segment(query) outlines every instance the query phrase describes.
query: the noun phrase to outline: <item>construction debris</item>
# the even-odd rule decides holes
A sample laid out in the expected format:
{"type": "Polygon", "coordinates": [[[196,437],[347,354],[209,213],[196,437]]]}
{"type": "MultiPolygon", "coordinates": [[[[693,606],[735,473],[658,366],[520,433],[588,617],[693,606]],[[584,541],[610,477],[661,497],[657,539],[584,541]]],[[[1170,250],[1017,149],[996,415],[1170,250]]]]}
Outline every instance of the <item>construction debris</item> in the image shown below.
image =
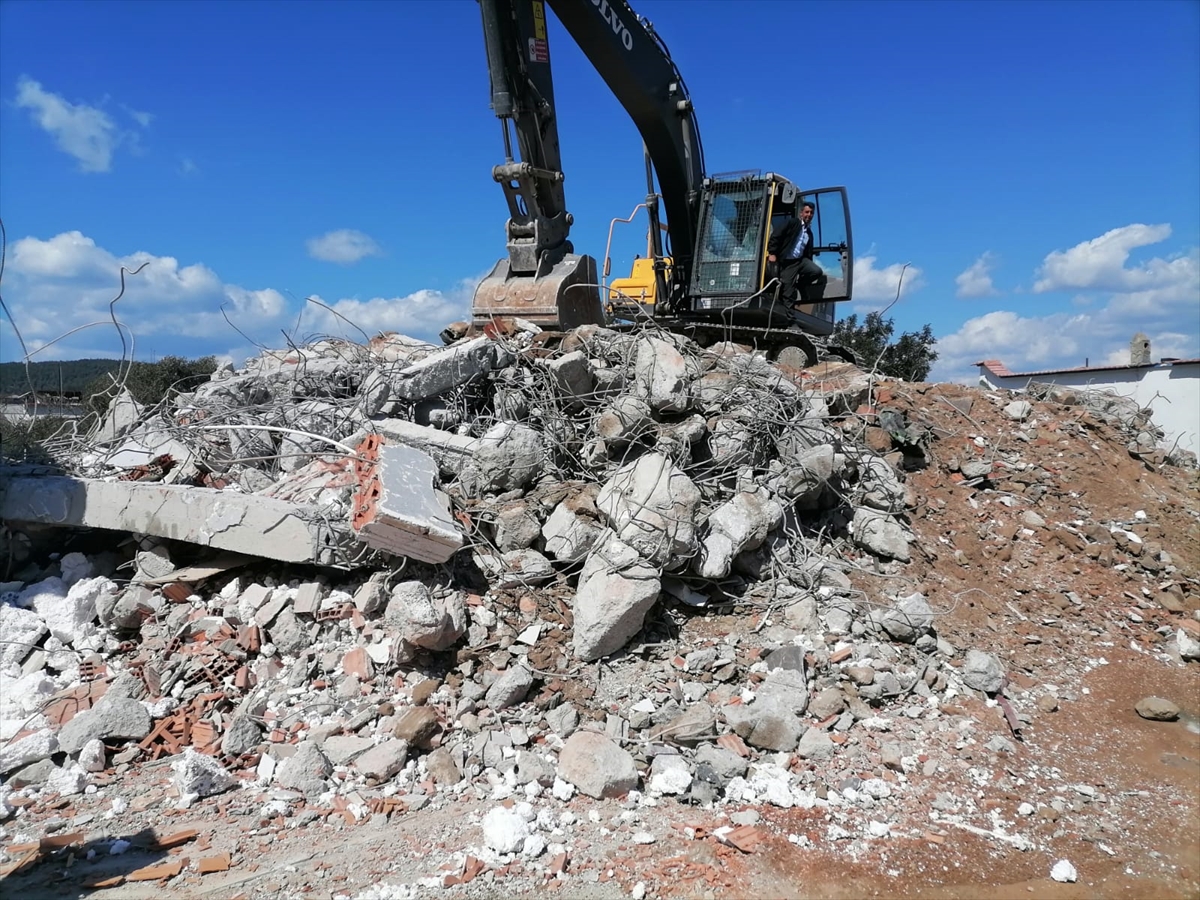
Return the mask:
{"type": "MultiPolygon", "coordinates": [[[[544,885],[583,884],[609,870],[584,863],[587,827],[618,835],[641,873],[666,830],[655,817],[677,807],[688,840],[708,839],[730,867],[777,839],[759,810],[822,813],[785,836],[793,845],[867,848],[903,833],[940,846],[948,825],[1006,847],[1056,846],[1049,834],[1012,833],[975,794],[951,794],[943,782],[1004,785],[1004,801],[1029,796],[1028,827],[1088,804],[1041,767],[1004,770],[1099,662],[1064,648],[1044,663],[1036,648],[1106,636],[1162,665],[1197,671],[1200,587],[1194,562],[1200,518],[1178,503],[1093,516],[1065,459],[1107,447],[1157,480],[1160,459],[1130,455],[1124,423],[1094,417],[1088,406],[951,386],[897,385],[836,361],[801,370],[737,345],[700,346],[676,335],[582,327],[561,335],[508,323],[441,349],[397,335],[269,352],[151,410],[117,402],[104,429],[54,446],[59,472],[11,471],[0,489],[7,541],[24,534],[31,553],[0,589],[0,811],[9,877],[31,877],[49,852],[37,833],[58,803],[137,803],[120,785],[161,775],[162,814],[220,810],[282,840],[302,824],[331,830],[401,821],[470,803],[476,836],[423,874],[436,887],[522,876],[544,885]]],[[[89,884],[253,877],[254,852],[228,841],[215,854],[113,868],[74,861],[89,884]]],[[[728,889],[727,873],[663,854],[656,871],[728,889]]],[[[120,857],[110,834],[95,857],[120,857]]]]}

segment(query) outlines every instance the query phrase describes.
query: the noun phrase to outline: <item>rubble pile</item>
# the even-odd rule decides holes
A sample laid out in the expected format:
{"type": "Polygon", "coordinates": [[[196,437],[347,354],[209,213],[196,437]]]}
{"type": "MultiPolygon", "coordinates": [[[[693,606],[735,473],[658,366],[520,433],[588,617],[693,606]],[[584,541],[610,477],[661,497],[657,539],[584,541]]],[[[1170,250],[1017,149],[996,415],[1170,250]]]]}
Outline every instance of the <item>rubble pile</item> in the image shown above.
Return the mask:
{"type": "Polygon", "coordinates": [[[1088,410],[1101,420],[1118,428],[1128,441],[1126,447],[1131,456],[1154,465],[1170,465],[1195,469],[1198,463],[1196,455],[1187,449],[1165,443],[1165,432],[1152,421],[1150,410],[1139,406],[1132,398],[1122,396],[1114,392],[1077,388],[1038,382],[1032,382],[1026,392],[1029,397],[1070,406],[1079,406],[1088,410]]]}
{"type": "MultiPolygon", "coordinates": [[[[976,778],[981,759],[1013,759],[1031,723],[1077,696],[1062,682],[1104,663],[1070,656],[1040,683],[1042,632],[1089,634],[1078,614],[1101,594],[1023,578],[1033,562],[1081,560],[1128,580],[1138,613],[1106,609],[1108,625],[1172,666],[1200,659],[1200,581],[1147,515],[1087,522],[1070,480],[1042,448],[1109,427],[1135,452],[1145,420],[1092,418],[1088,405],[1051,422],[1047,408],[1075,409],[1059,396],[1042,399],[887,383],[840,361],[804,369],[729,343],[706,347],[655,329],[621,333],[589,325],[561,335],[507,320],[474,337],[451,328],[443,349],[392,333],[361,344],[331,340],[263,355],[149,411],[120,396],[87,439],[58,449],[63,471],[9,471],[0,498],[14,580],[0,584],[0,819],[21,837],[37,799],[96,796],[137,773],[159,773],[177,811],[209,803],[277,834],[310,823],[332,830],[480,802],[483,844],[458,855],[442,886],[521,869],[544,883],[570,881],[565,860],[599,822],[646,846],[656,840],[647,810],[671,802],[719,812],[755,805],[820,813],[822,826],[787,836],[798,847],[842,841],[854,853],[894,835],[966,831],[1026,850],[1037,841],[971,798],[936,790],[941,778],[976,778]],[[1001,649],[955,618],[972,595],[938,572],[940,560],[965,571],[987,560],[1010,585],[1024,643],[1001,649]],[[973,533],[944,527],[951,511],[927,486],[944,481],[976,524],[973,533]],[[984,411],[1006,423],[1003,433],[952,430],[947,421],[975,426],[984,411]],[[69,532],[90,552],[44,553],[69,532]],[[621,803],[610,822],[603,802],[621,803]]],[[[1010,778],[1054,816],[1098,800],[1032,763],[1010,778]]],[[[761,839],[755,816],[699,830],[745,853],[761,839]]],[[[9,873],[37,861],[9,853],[9,873]]]]}

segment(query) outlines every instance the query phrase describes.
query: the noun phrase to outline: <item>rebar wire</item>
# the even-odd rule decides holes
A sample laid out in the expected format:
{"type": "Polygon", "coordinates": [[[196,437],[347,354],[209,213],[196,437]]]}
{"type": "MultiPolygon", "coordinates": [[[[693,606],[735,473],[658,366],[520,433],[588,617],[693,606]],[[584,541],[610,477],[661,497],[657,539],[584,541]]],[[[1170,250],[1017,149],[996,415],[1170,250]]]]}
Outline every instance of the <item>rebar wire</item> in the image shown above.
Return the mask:
{"type": "MultiPolygon", "coordinates": [[[[632,477],[629,467],[648,453],[661,453],[672,462],[657,467],[655,488],[678,471],[696,486],[700,499],[695,509],[647,509],[645,500],[624,503],[619,531],[637,543],[644,554],[680,567],[680,535],[693,535],[684,545],[699,551],[698,537],[715,511],[742,491],[767,488],[794,463],[793,454],[831,443],[847,466],[827,487],[844,508],[853,508],[871,489],[895,496],[895,485],[879,482],[881,470],[864,462],[868,452],[843,439],[830,414],[815,415],[811,396],[758,353],[728,358],[668,332],[651,319],[626,332],[578,340],[588,359],[593,385],[576,393],[561,380],[554,363],[563,353],[532,350],[532,336],[521,332],[495,339],[510,361],[506,367],[436,397],[458,433],[478,439],[496,424],[521,420],[541,435],[543,456],[533,467],[557,480],[595,483],[632,477]],[[687,387],[679,413],[652,409],[642,422],[613,406],[620,397],[650,401],[648,384],[665,373],[667,349],[682,359],[687,387]],[[596,433],[597,422],[611,412],[628,425],[623,435],[607,444],[596,433]],[[699,417],[700,446],[690,445],[687,422],[699,417]]],[[[329,446],[356,460],[355,436],[369,432],[380,401],[360,390],[369,377],[386,381],[424,351],[405,345],[397,362],[381,362],[384,352],[339,338],[325,337],[307,346],[288,336],[288,352],[265,350],[233,376],[220,376],[188,394],[174,392],[141,415],[143,433],[186,446],[200,463],[217,471],[250,466],[277,482],[288,459],[329,459],[329,446]]],[[[818,556],[842,551],[846,539],[829,531],[830,513],[786,517],[773,538],[780,552],[771,554],[760,585],[765,596],[774,597],[785,582],[805,590],[813,585],[818,556]]],[[[454,510],[470,517],[467,538],[484,552],[503,557],[491,536],[495,519],[477,492],[467,494],[461,478],[449,483],[454,510]]],[[[60,437],[57,450],[73,452],[77,464],[96,476],[112,473],[111,456],[129,437],[121,438],[98,454],[75,433],[60,437]]],[[[345,514],[334,501],[320,513],[330,532],[345,514]]],[[[703,585],[705,581],[682,571],[671,575],[703,585]]],[[[397,414],[415,421],[415,404],[397,414]]]]}

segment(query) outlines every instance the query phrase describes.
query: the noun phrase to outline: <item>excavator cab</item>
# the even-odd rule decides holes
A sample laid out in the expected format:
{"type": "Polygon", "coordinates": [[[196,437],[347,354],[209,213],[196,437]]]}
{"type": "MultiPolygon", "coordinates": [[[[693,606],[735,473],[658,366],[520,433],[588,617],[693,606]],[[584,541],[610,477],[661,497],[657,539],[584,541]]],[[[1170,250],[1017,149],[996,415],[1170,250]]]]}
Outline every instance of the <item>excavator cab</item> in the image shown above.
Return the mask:
{"type": "Polygon", "coordinates": [[[775,174],[736,173],[706,179],[702,188],[698,237],[688,293],[691,300],[691,314],[751,327],[772,328],[799,327],[809,333],[822,336],[832,333],[834,303],[851,298],[852,256],[849,216],[845,188],[838,187],[802,192],[789,181],[775,174]],[[814,262],[826,271],[828,280],[822,300],[792,310],[779,300],[779,283],[768,267],[768,242],[773,231],[798,211],[801,202],[813,202],[815,210],[811,226],[814,238],[814,262]]]}

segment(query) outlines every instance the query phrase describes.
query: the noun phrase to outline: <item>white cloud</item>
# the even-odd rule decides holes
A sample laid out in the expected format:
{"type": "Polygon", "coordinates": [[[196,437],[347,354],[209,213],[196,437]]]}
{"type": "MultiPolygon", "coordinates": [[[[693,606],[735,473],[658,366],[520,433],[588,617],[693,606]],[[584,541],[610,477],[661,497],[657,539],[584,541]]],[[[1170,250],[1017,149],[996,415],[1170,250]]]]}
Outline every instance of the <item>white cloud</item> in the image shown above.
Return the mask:
{"type": "MultiPolygon", "coordinates": [[[[472,293],[482,276],[465,279],[444,291],[423,289],[402,297],[344,298],[327,302],[342,318],[315,304],[304,304],[298,327],[296,305],[271,287],[248,287],[224,282],[214,270],[200,263],[183,264],[177,258],[140,251],[118,256],[76,230],[45,239],[24,236],[10,246],[9,264],[5,272],[4,295],[29,350],[34,352],[71,330],[90,323],[102,322],[36,353],[35,359],[120,355],[121,339],[109,318],[109,305],[120,289],[120,267],[127,269],[125,293],[115,306],[116,317],[134,334],[138,358],[172,353],[189,357],[215,354],[244,359],[247,339],[276,348],[282,346],[281,329],[301,343],[319,334],[341,336],[358,342],[364,338],[346,319],[371,336],[382,331],[395,331],[438,343],[438,332],[448,323],[468,317],[472,293]],[[146,263],[139,275],[128,274],[146,263]],[[246,336],[232,329],[225,316],[246,336]]],[[[0,344],[15,349],[7,320],[0,320],[0,344]]]]}
{"type": "MultiPolygon", "coordinates": [[[[132,142],[135,134],[121,130],[104,110],[94,106],[70,103],[60,95],[45,90],[39,82],[23,76],[18,80],[16,104],[20,107],[29,109],[34,122],[53,137],[59,148],[76,159],[83,172],[110,172],[114,151],[124,142],[132,142]]],[[[138,113],[135,117],[150,115],[138,113]]]]}
{"type": "Polygon", "coordinates": [[[1062,290],[1087,289],[1118,292],[1140,291],[1173,286],[1195,277],[1194,263],[1184,256],[1171,259],[1154,258],[1141,265],[1130,268],[1124,267],[1132,249],[1165,241],[1171,234],[1170,224],[1154,225],[1132,224],[1109,231],[1097,238],[1083,242],[1065,251],[1054,251],[1047,255],[1037,273],[1039,277],[1033,288],[1035,293],[1062,290]]]}
{"type": "Polygon", "coordinates": [[[896,299],[898,287],[901,291],[901,296],[907,296],[923,286],[922,270],[910,264],[893,263],[881,269],[875,267],[877,258],[871,255],[857,257],[854,263],[853,294],[854,300],[865,304],[863,308],[869,307],[874,308],[877,303],[889,303],[896,299]]]}
{"type": "Polygon", "coordinates": [[[1131,225],[1113,230],[1068,250],[1049,253],[1039,271],[1033,292],[1069,291],[1072,311],[1026,316],[1003,309],[967,320],[955,333],[938,337],[939,358],[931,377],[959,381],[973,373],[973,364],[984,359],[998,359],[1014,372],[1129,363],[1129,339],[1139,331],[1151,338],[1152,358],[1200,356],[1200,248],[1152,258],[1136,266],[1127,265],[1131,249],[1164,241],[1171,233],[1170,225],[1131,225]]]}
{"type": "Polygon", "coordinates": [[[152,122],[154,118],[152,113],[135,110],[123,104],[120,106],[137,124],[143,128],[148,128],[152,122]]]}
{"type": "Polygon", "coordinates": [[[219,336],[226,344],[231,330],[221,313],[222,307],[238,326],[249,333],[271,333],[287,320],[287,300],[274,289],[250,289],[223,282],[215,272],[201,264],[181,265],[176,258],[139,251],[123,256],[116,256],[76,230],[44,240],[29,236],[14,242],[4,292],[29,350],[42,346],[74,328],[94,322],[109,323],[86,331],[46,352],[51,356],[69,356],[83,346],[120,353],[121,341],[110,321],[109,305],[120,289],[120,269],[125,266],[125,293],[115,305],[115,316],[129,327],[138,340],[152,339],[159,353],[170,340],[177,345],[175,352],[191,356],[205,354],[204,342],[219,336]],[[145,264],[139,275],[129,274],[145,264]]]}
{"type": "Polygon", "coordinates": [[[328,232],[320,237],[309,239],[306,244],[309,255],[316,259],[346,265],[355,263],[368,256],[377,256],[382,254],[381,248],[371,237],[360,231],[349,229],[341,229],[328,232]]]}
{"type": "Polygon", "coordinates": [[[469,317],[471,300],[480,278],[463,279],[449,291],[422,289],[403,297],[385,298],[376,297],[365,301],[348,298],[329,303],[318,296],[314,298],[335,310],[338,316],[312,303],[306,308],[303,329],[319,329],[323,333],[341,336],[358,341],[363,338],[354,325],[369,335],[390,331],[437,342],[437,333],[448,324],[469,317]]]}
{"type": "Polygon", "coordinates": [[[973,299],[994,296],[998,293],[994,286],[990,273],[995,261],[995,256],[990,250],[980,256],[974,263],[956,277],[955,281],[957,286],[956,296],[960,298],[973,299]]]}
{"type": "Polygon", "coordinates": [[[179,174],[186,177],[199,173],[199,168],[195,161],[187,157],[183,157],[180,161],[178,169],[179,174]]]}
{"type": "Polygon", "coordinates": [[[932,380],[962,381],[975,373],[975,363],[987,359],[998,359],[1014,372],[1068,368],[1081,366],[1126,365],[1130,361],[1129,343],[1134,333],[1140,330],[1150,336],[1153,360],[1166,357],[1189,358],[1200,356],[1200,331],[1194,323],[1191,331],[1179,330],[1179,326],[1188,327],[1186,320],[1155,328],[1141,327],[1115,313],[1111,305],[1095,313],[1057,313],[1045,316],[1021,316],[1011,311],[996,311],[968,320],[953,334],[938,337],[937,350],[940,355],[931,375],[932,380]]]}

